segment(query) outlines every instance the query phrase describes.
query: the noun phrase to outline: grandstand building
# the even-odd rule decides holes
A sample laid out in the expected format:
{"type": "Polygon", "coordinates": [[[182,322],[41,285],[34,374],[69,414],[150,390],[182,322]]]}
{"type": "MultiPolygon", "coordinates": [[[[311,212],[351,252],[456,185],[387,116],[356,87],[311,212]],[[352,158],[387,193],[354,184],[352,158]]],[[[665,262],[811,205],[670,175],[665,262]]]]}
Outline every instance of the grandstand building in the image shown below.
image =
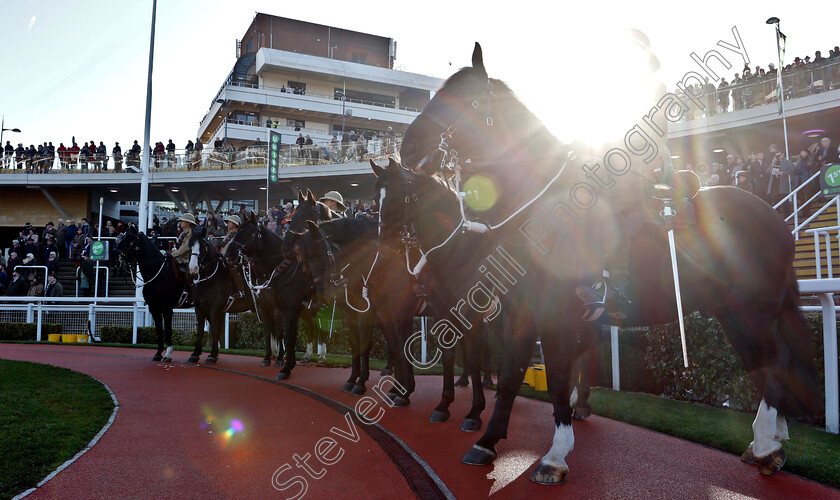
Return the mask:
{"type": "MultiPolygon", "coordinates": [[[[309,189],[318,194],[338,189],[348,202],[371,203],[373,178],[368,159],[382,160],[398,151],[400,137],[442,83],[441,79],[394,69],[397,41],[390,38],[258,13],[237,45],[237,61],[215,95],[208,96],[209,106],[194,137],[201,137],[204,151],[190,153],[183,150],[153,156],[150,168],[149,200],[180,210],[200,211],[237,209],[241,203],[260,211],[296,197],[298,189],[309,189]],[[282,145],[278,181],[267,186],[266,145],[272,132],[280,134],[282,145]],[[298,146],[298,137],[311,140],[311,144],[298,146]]],[[[136,221],[140,187],[139,158],[124,153],[123,158],[85,158],[77,154],[26,162],[13,157],[4,157],[0,182],[0,227],[19,228],[27,221],[39,227],[60,217],[97,220],[101,197],[104,219],[136,221]]]]}

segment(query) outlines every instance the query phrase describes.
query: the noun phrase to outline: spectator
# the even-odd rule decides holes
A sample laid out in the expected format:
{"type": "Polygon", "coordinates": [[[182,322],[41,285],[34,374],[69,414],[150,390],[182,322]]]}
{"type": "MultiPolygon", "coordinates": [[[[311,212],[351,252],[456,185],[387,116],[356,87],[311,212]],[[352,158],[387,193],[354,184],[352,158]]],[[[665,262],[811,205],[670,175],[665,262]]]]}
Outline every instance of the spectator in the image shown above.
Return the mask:
{"type": "Polygon", "coordinates": [[[82,257],[82,253],[84,246],[86,237],[80,232],[75,235],[72,242],[70,257],[74,262],[80,262],[82,257]]]}
{"type": "Polygon", "coordinates": [[[9,278],[8,274],[6,270],[6,265],[1,263],[0,264],[0,294],[4,294],[7,283],[9,278]]]}
{"type": "Polygon", "coordinates": [[[39,278],[33,274],[28,291],[27,290],[26,296],[35,297],[39,297],[44,296],[44,287],[39,278]]]}
{"type": "Polygon", "coordinates": [[[165,148],[166,150],[168,166],[171,167],[175,166],[175,152],[176,148],[172,140],[170,138],[165,148]]]}
{"type": "Polygon", "coordinates": [[[25,255],[24,248],[20,244],[18,239],[14,239],[10,248],[9,249],[9,254],[13,253],[17,253],[20,255],[25,255]]]}
{"type": "Polygon", "coordinates": [[[752,185],[754,194],[767,201],[767,197],[769,185],[769,165],[765,160],[763,151],[756,154],[752,153],[750,157],[752,160],[749,167],[750,173],[750,182],[752,185]]]}
{"type": "Polygon", "coordinates": [[[75,224],[74,220],[70,219],[67,226],[64,239],[65,243],[66,253],[65,255],[70,258],[73,251],[73,245],[75,237],[79,234],[79,229],[75,224]]]}
{"type": "Polygon", "coordinates": [[[12,273],[12,278],[9,284],[8,289],[8,294],[11,296],[25,296],[29,288],[29,284],[27,280],[22,278],[21,273],[15,269],[12,273]]]}
{"type": "Polygon", "coordinates": [[[730,97],[729,85],[726,81],[726,79],[722,77],[721,82],[718,87],[718,101],[721,112],[725,113],[728,112],[730,97]]]}
{"type": "Polygon", "coordinates": [[[747,191],[752,193],[752,188],[751,184],[749,180],[749,170],[741,170],[737,172],[735,182],[735,186],[739,188],[747,191]]]}
{"type": "Polygon", "coordinates": [[[121,148],[119,142],[115,142],[115,145],[112,150],[112,154],[114,161],[114,171],[122,171],[122,153],[121,148]]]}
{"type": "Polygon", "coordinates": [[[103,171],[107,170],[107,150],[104,142],[100,141],[100,143],[96,150],[96,163],[97,169],[103,171]]]}
{"type": "Polygon", "coordinates": [[[49,274],[47,286],[45,287],[44,296],[49,297],[59,297],[63,296],[63,286],[58,282],[55,274],[49,274]]]}
{"type": "Polygon", "coordinates": [[[838,156],[838,150],[836,146],[831,146],[831,139],[827,137],[823,137],[821,140],[821,146],[817,152],[817,160],[821,168],[830,165],[837,163],[840,163],[840,156],[838,156]]]}
{"type": "Polygon", "coordinates": [[[61,142],[57,150],[58,155],[61,168],[68,168],[69,156],[68,149],[61,142]]]}
{"type": "Polygon", "coordinates": [[[50,254],[55,254],[57,260],[58,258],[58,248],[55,243],[53,238],[48,237],[44,246],[43,254],[42,252],[43,257],[42,261],[45,262],[49,261],[50,254]]]}
{"type": "Polygon", "coordinates": [[[42,241],[46,240],[49,235],[54,239],[57,235],[57,230],[54,225],[54,223],[50,221],[47,224],[42,234],[42,241]]]}
{"type": "Polygon", "coordinates": [[[57,254],[54,250],[48,253],[48,257],[45,263],[47,270],[48,274],[56,273],[58,270],[59,262],[57,254]]]}
{"type": "Polygon", "coordinates": [[[80,265],[81,270],[79,273],[80,288],[83,292],[83,296],[87,297],[91,296],[91,289],[94,283],[95,276],[94,275],[94,265],[87,253],[82,253],[82,261],[80,265]]]}
{"type": "Polygon", "coordinates": [[[21,261],[18,256],[18,252],[10,252],[10,256],[6,264],[7,272],[13,272],[18,265],[21,265],[21,261]]]}
{"type": "Polygon", "coordinates": [[[58,249],[58,255],[65,255],[65,241],[66,227],[63,219],[59,218],[58,220],[58,224],[56,228],[56,234],[55,243],[58,249]]]}

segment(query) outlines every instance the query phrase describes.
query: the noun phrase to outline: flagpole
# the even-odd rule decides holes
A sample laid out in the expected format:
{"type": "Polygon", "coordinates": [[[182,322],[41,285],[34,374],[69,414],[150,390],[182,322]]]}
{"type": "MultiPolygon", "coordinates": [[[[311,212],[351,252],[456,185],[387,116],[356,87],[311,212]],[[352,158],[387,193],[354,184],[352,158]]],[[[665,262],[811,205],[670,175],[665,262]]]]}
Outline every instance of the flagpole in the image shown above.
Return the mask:
{"type": "Polygon", "coordinates": [[[779,91],[778,99],[780,104],[780,111],[782,116],[785,148],[785,155],[786,159],[790,159],[788,144],[788,136],[786,122],[786,116],[784,104],[784,92],[782,75],[783,65],[780,42],[781,37],[780,26],[779,27],[780,19],[773,17],[767,20],[767,24],[775,24],[776,31],[777,51],[777,55],[779,63],[779,67],[777,70],[777,76],[779,91]]]}

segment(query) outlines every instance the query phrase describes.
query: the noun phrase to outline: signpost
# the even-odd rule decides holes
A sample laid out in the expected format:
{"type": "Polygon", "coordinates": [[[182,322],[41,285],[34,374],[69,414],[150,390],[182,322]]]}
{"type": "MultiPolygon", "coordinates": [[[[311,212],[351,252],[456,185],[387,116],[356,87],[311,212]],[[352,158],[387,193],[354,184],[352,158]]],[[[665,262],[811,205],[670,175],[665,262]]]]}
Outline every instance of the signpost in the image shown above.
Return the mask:
{"type": "Polygon", "coordinates": [[[840,164],[827,165],[821,169],[821,178],[820,176],[821,191],[825,198],[832,198],[840,194],[840,164]]]}
{"type": "Polygon", "coordinates": [[[280,158],[281,134],[270,130],[269,139],[267,170],[266,199],[266,216],[268,216],[270,208],[269,205],[269,193],[271,184],[277,184],[279,181],[279,175],[278,177],[280,158]]]}

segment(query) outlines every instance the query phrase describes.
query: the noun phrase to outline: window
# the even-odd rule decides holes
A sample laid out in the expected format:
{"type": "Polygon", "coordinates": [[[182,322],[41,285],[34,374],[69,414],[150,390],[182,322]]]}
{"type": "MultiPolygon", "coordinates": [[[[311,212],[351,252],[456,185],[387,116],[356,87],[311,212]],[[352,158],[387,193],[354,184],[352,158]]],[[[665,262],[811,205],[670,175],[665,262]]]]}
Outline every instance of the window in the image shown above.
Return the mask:
{"type": "Polygon", "coordinates": [[[232,114],[232,119],[237,123],[249,125],[256,125],[258,118],[256,113],[247,111],[236,110],[232,114]]]}
{"type": "Polygon", "coordinates": [[[289,119],[287,119],[287,126],[297,128],[304,128],[305,126],[305,121],[301,120],[289,119]]]}

